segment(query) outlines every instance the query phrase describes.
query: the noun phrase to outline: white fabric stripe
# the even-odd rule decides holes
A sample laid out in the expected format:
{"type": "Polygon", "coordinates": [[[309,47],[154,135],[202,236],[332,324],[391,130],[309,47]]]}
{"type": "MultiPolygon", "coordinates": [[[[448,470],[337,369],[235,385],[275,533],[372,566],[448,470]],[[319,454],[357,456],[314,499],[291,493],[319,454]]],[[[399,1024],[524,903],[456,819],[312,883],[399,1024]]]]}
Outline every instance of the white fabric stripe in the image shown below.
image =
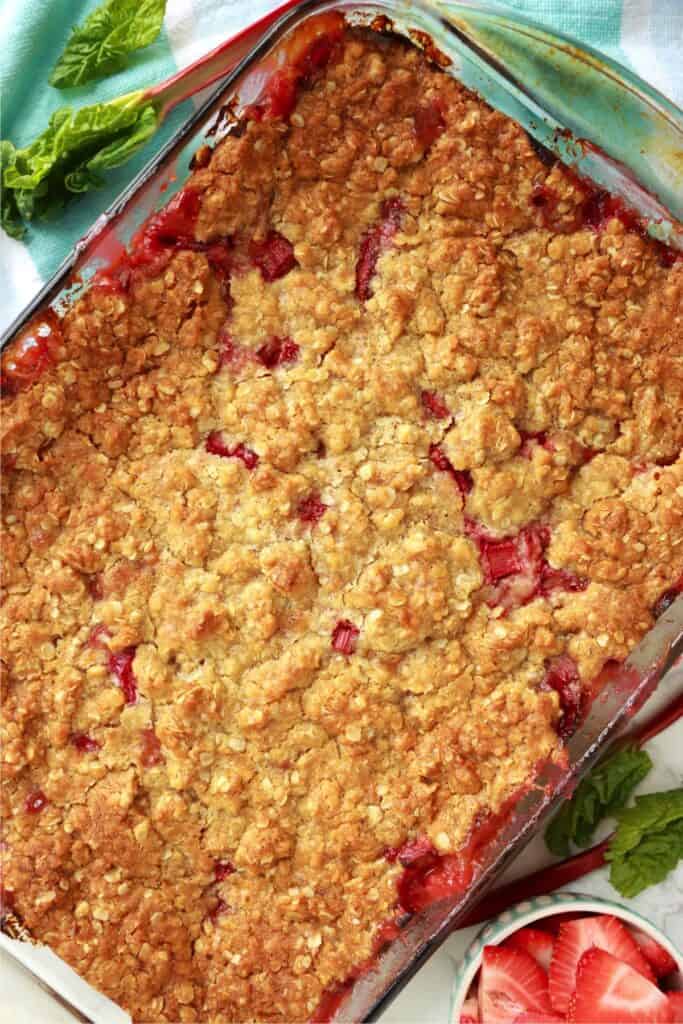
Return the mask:
{"type": "Polygon", "coordinates": [[[8,237],[4,232],[0,232],[0,278],[3,282],[3,299],[0,317],[0,329],[6,328],[25,307],[44,283],[32,260],[28,250],[20,241],[8,237]]]}

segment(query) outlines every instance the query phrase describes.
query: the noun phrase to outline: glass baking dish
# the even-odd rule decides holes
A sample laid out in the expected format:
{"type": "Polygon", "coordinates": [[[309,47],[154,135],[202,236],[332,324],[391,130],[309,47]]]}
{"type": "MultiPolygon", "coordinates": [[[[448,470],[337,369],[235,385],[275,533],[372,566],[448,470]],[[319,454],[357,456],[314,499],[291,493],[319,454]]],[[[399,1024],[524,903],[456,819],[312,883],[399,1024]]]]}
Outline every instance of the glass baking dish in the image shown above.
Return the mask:
{"type": "MultiPolygon", "coordinates": [[[[58,312],[84,288],[94,273],[117,257],[142,222],[186,182],[194,152],[233,131],[242,107],[257,100],[290,35],[313,15],[340,10],[350,24],[399,33],[427,51],[447,72],[480,93],[487,101],[522,124],[534,138],[636,210],[651,233],[675,249],[683,249],[683,113],[635,76],[602,56],[510,12],[472,2],[435,6],[420,0],[309,0],[292,4],[211,93],[184,126],[101,217],[1,340],[4,348],[48,303],[58,312]]],[[[546,817],[657,687],[661,698],[683,692],[683,671],[670,671],[683,648],[683,598],[677,599],[623,665],[613,673],[568,745],[566,768],[544,766],[525,795],[509,811],[478,853],[478,870],[467,892],[435,903],[404,921],[398,936],[380,952],[374,964],[339,991],[344,998],[333,1011],[335,1020],[372,1021],[465,916],[540,827],[546,817]]],[[[196,69],[208,81],[212,55],[196,69]]],[[[235,42],[234,58],[244,53],[244,33],[235,42]]],[[[73,998],[61,991],[61,998],[73,1003],[73,998]]]]}

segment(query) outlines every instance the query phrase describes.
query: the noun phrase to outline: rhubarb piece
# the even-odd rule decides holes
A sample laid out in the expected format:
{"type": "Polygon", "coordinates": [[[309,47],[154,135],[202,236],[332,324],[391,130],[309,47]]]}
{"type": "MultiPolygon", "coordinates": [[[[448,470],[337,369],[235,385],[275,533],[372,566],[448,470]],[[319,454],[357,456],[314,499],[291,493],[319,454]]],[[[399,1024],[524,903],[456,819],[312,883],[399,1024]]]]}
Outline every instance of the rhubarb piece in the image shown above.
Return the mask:
{"type": "Polygon", "coordinates": [[[144,767],[152,767],[164,762],[164,758],[160,742],[152,726],[141,731],[141,754],[140,758],[141,762],[144,767]]]}
{"type": "Polygon", "coordinates": [[[85,584],[88,592],[92,599],[95,601],[101,600],[104,596],[104,587],[101,573],[95,573],[85,578],[85,584]]]}
{"type": "Polygon", "coordinates": [[[101,749],[101,744],[95,739],[83,733],[73,733],[70,738],[70,743],[81,753],[93,753],[101,749]]]}
{"type": "Polygon", "coordinates": [[[138,695],[137,682],[133,669],[133,665],[136,649],[133,645],[116,652],[110,652],[108,662],[109,670],[115,678],[122,691],[126,705],[136,704],[138,695]]]}
{"type": "Polygon", "coordinates": [[[302,522],[314,524],[320,520],[325,513],[329,506],[322,502],[318,493],[312,493],[301,501],[297,510],[297,515],[302,522]]]}
{"type": "Polygon", "coordinates": [[[645,977],[626,962],[597,946],[582,954],[576,972],[576,989],[568,1001],[567,1020],[571,1024],[665,1024],[672,1021],[672,1012],[667,998],[652,981],[645,977]]]}
{"type": "Polygon", "coordinates": [[[540,685],[542,689],[550,689],[558,693],[560,700],[561,715],[558,725],[558,735],[563,740],[568,739],[575,731],[580,719],[584,704],[583,691],[577,665],[569,655],[564,654],[550,662],[543,680],[540,685]]]}
{"type": "Polygon", "coordinates": [[[612,915],[599,915],[561,923],[555,945],[549,975],[549,991],[553,1009],[560,1013],[566,1013],[573,993],[577,985],[577,968],[584,953],[595,946],[622,961],[650,982],[654,982],[654,974],[635,941],[624,924],[612,915]]]}
{"type": "Polygon", "coordinates": [[[26,798],[24,806],[26,813],[33,814],[40,813],[47,805],[49,801],[41,789],[37,789],[29,794],[26,798]]]}
{"type": "Polygon", "coordinates": [[[552,936],[548,933],[533,927],[525,927],[514,933],[502,944],[507,948],[518,949],[529,954],[547,972],[550,967],[554,945],[552,936]]]}
{"type": "Polygon", "coordinates": [[[212,431],[208,436],[206,440],[205,447],[207,452],[222,457],[228,457],[240,459],[248,470],[252,470],[258,465],[259,459],[258,454],[241,442],[231,445],[225,442],[221,431],[212,431]]]}
{"type": "Polygon", "coordinates": [[[527,953],[515,949],[489,945],[483,948],[479,987],[479,1007],[481,1020],[487,1024],[511,1024],[523,1012],[552,1013],[548,992],[548,979],[546,974],[534,959],[527,953]]]}
{"type": "Polygon", "coordinates": [[[251,263],[259,269],[265,282],[272,282],[282,277],[297,265],[292,244],[282,234],[272,229],[263,241],[252,240],[249,245],[249,256],[251,263]]]}
{"type": "Polygon", "coordinates": [[[418,107],[414,115],[414,128],[416,137],[424,148],[428,149],[445,130],[446,124],[441,103],[436,99],[418,107]]]}
{"type": "Polygon", "coordinates": [[[360,632],[359,628],[348,620],[339,620],[334,628],[332,635],[332,649],[347,656],[355,652],[356,642],[360,632]]]}
{"type": "Polygon", "coordinates": [[[423,406],[430,416],[436,419],[442,419],[449,416],[450,412],[444,400],[434,391],[423,390],[421,393],[421,399],[423,406]]]}
{"type": "Polygon", "coordinates": [[[545,558],[544,553],[550,541],[550,531],[548,527],[537,523],[531,524],[512,537],[494,538],[478,523],[466,518],[465,528],[468,535],[478,546],[486,583],[495,587],[488,604],[493,606],[498,604],[506,608],[522,606],[537,596],[547,597],[555,589],[575,591],[586,589],[589,581],[566,570],[552,568],[545,558]]]}
{"type": "Polygon", "coordinates": [[[231,875],[235,873],[236,869],[232,863],[228,860],[217,860],[214,864],[214,877],[217,883],[223,881],[231,875]]]}
{"type": "Polygon", "coordinates": [[[403,218],[404,206],[400,198],[396,197],[384,201],[381,208],[380,219],[377,223],[367,230],[361,239],[359,254],[356,266],[356,297],[363,302],[367,301],[373,294],[371,282],[376,270],[377,263],[381,254],[388,249],[399,229],[403,218]]]}
{"type": "Polygon", "coordinates": [[[273,336],[270,340],[260,347],[256,352],[256,356],[261,363],[269,369],[273,369],[284,364],[294,362],[298,358],[299,352],[299,347],[290,337],[279,337],[273,336]]]}

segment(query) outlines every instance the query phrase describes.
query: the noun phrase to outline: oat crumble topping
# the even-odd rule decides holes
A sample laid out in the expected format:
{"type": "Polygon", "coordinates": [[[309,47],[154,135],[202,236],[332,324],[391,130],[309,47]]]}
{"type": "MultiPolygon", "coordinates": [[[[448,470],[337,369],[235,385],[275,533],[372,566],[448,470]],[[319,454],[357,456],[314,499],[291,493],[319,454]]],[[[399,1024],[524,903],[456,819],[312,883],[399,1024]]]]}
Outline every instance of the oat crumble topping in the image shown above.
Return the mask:
{"type": "Polygon", "coordinates": [[[556,757],[574,721],[559,695],[582,690],[610,660],[622,660],[652,625],[655,602],[683,575],[683,268],[615,216],[591,224],[581,183],[561,166],[542,163],[522,129],[399,42],[347,32],[327,69],[299,93],[290,121],[255,117],[220,145],[190,179],[193,239],[88,290],[62,320],[63,346],[34,385],[3,401],[4,630],[3,883],[29,930],[141,1022],[305,1021],[327,989],[368,956],[379,924],[395,913],[401,865],[385,851],[425,837],[441,854],[459,849],[482,812],[495,812],[543,758],[556,757]]]}

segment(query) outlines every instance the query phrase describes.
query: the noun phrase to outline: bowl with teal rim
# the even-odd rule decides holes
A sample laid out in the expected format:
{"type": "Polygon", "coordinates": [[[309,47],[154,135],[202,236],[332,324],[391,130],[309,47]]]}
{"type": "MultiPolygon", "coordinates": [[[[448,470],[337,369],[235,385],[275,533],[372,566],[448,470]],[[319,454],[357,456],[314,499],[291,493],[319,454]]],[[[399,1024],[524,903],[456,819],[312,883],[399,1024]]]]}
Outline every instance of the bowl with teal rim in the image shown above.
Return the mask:
{"type": "Polygon", "coordinates": [[[546,918],[566,913],[610,914],[650,936],[666,950],[677,964],[678,970],[670,976],[670,988],[683,990],[683,954],[666,934],[639,913],[616,902],[569,892],[563,892],[524,901],[508,909],[486,924],[470,943],[456,972],[453,985],[449,1018],[450,1024],[459,1024],[461,1012],[469,991],[480,967],[484,946],[497,945],[522,928],[532,926],[546,918]]]}

